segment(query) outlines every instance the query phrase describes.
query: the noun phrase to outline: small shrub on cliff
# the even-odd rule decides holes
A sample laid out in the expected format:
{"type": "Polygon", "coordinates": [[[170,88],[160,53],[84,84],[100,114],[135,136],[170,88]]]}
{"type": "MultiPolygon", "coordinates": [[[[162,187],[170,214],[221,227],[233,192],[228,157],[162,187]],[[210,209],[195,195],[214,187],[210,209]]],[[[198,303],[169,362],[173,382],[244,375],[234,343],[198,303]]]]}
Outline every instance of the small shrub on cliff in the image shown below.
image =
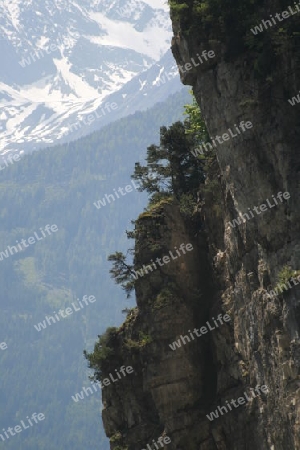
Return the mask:
{"type": "Polygon", "coordinates": [[[184,122],[185,127],[185,131],[187,135],[192,135],[194,140],[197,145],[201,144],[201,142],[207,142],[210,140],[209,136],[201,111],[197,102],[191,90],[189,91],[192,96],[192,103],[184,106],[184,114],[186,118],[184,122]]]}
{"type": "Polygon", "coordinates": [[[194,196],[190,194],[186,194],[181,197],[179,202],[180,206],[180,212],[184,217],[188,219],[192,218],[195,213],[197,209],[197,202],[194,196]]]}
{"type": "MultiPolygon", "coordinates": [[[[184,106],[185,111],[184,113],[187,117],[184,122],[186,134],[192,136],[195,147],[191,151],[202,145],[207,143],[211,143],[211,139],[208,133],[207,128],[205,123],[200,109],[191,90],[190,93],[192,96],[192,104],[186,105],[184,106]]],[[[201,154],[201,153],[196,156],[192,155],[200,161],[202,165],[203,175],[202,182],[206,178],[206,174],[208,171],[212,161],[215,157],[216,153],[215,148],[205,150],[205,154],[201,154]]]]}
{"type": "Polygon", "coordinates": [[[123,315],[124,314],[131,315],[136,309],[136,307],[128,308],[127,307],[125,308],[121,311],[123,315]]]}
{"type": "Polygon", "coordinates": [[[151,336],[141,331],[139,331],[139,336],[138,340],[128,339],[126,339],[124,343],[125,345],[128,349],[133,348],[140,348],[145,346],[151,343],[153,340],[151,336]]]}
{"type": "Polygon", "coordinates": [[[117,431],[119,432],[113,433],[115,434],[110,437],[110,442],[115,442],[122,439],[122,435],[121,432],[117,431]]]}
{"type": "Polygon", "coordinates": [[[158,310],[169,305],[173,304],[178,298],[178,293],[176,296],[176,291],[178,291],[177,287],[176,287],[175,283],[169,283],[168,286],[164,287],[159,293],[156,297],[153,306],[153,310],[158,310]]]}
{"type": "Polygon", "coordinates": [[[179,3],[173,0],[170,0],[169,2],[170,8],[172,15],[172,17],[176,20],[180,19],[184,13],[185,11],[189,9],[189,6],[185,3],[179,3]]]}
{"type": "Polygon", "coordinates": [[[291,269],[292,268],[287,265],[282,268],[282,270],[278,273],[277,278],[277,283],[275,287],[275,289],[280,289],[280,286],[285,285],[290,281],[293,276],[294,278],[300,275],[300,271],[291,269]]]}
{"type": "Polygon", "coordinates": [[[102,370],[103,364],[110,356],[114,354],[113,346],[112,348],[111,343],[112,339],[116,336],[117,327],[109,327],[103,335],[98,335],[98,342],[95,343],[93,352],[89,353],[84,349],[84,357],[88,360],[89,364],[89,368],[91,368],[95,370],[94,376],[90,377],[95,380],[99,378],[102,370]]]}
{"type": "MultiPolygon", "coordinates": [[[[196,230],[199,230],[199,225],[201,228],[201,221],[198,217],[200,214],[200,206],[203,206],[203,201],[209,205],[209,209],[215,217],[221,219],[222,215],[222,206],[223,200],[220,183],[217,177],[218,175],[216,153],[215,149],[211,148],[206,151],[204,156],[201,154],[196,157],[202,162],[205,183],[201,183],[199,186],[199,190],[197,193],[197,199],[193,196],[182,196],[180,200],[180,210],[182,214],[188,218],[190,223],[195,222],[196,230]]],[[[193,136],[197,146],[211,141],[199,107],[194,97],[191,105],[185,105],[185,114],[187,118],[185,121],[186,133],[193,136]]]]}
{"type": "Polygon", "coordinates": [[[140,337],[139,341],[141,346],[143,346],[151,343],[153,339],[152,338],[151,336],[143,332],[139,332],[139,339],[140,337]]]}

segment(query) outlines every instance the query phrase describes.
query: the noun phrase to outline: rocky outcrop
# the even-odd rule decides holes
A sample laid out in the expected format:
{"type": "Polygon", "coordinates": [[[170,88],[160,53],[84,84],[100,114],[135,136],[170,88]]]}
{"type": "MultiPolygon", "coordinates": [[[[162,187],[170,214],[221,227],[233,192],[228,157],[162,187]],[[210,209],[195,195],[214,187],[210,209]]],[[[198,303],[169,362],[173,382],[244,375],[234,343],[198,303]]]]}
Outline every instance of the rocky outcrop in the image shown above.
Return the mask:
{"type": "Polygon", "coordinates": [[[175,201],[167,202],[163,201],[149,212],[143,213],[136,223],[137,234],[135,264],[139,269],[160,257],[169,256],[170,262],[157,267],[137,280],[136,287],[137,309],[129,313],[127,320],[116,334],[115,340],[110,342],[114,354],[102,375],[103,379],[119,365],[131,365],[135,372],[121,381],[105,388],[103,392],[103,420],[106,432],[111,439],[111,448],[142,449],[160,436],[167,436],[172,440],[167,448],[197,448],[200,443],[201,436],[195,423],[204,427],[208,432],[208,423],[202,418],[205,407],[212,400],[215,387],[216,376],[214,367],[207,357],[209,341],[205,336],[191,339],[188,332],[208,320],[208,312],[212,287],[210,282],[206,243],[202,233],[193,234],[183,219],[178,206],[175,201]],[[180,335],[189,336],[181,344],[180,348],[173,350],[169,347],[180,335]],[[183,255],[180,249],[180,244],[186,244],[190,250],[183,255]]]}
{"type": "MultiPolygon", "coordinates": [[[[219,300],[219,307],[230,311],[233,318],[229,339],[212,334],[214,360],[217,368],[217,388],[212,409],[230,399],[235,399],[248,388],[264,384],[268,386],[269,394],[258,398],[212,422],[211,431],[217,449],[268,449],[279,450],[300,448],[299,424],[300,412],[299,357],[300,291],[292,282],[291,289],[272,299],[266,293],[276,285],[278,274],[286,264],[296,271],[300,268],[299,199],[299,183],[300,157],[298,149],[300,136],[299,119],[299,105],[293,106],[287,101],[299,91],[299,48],[293,35],[279,43],[271,40],[272,66],[263,73],[254,70],[260,53],[244,49],[234,57],[228,58],[229,47],[215,34],[215,41],[202,39],[200,45],[194,32],[185,37],[179,20],[174,22],[173,52],[179,65],[185,64],[204,50],[215,50],[215,66],[200,65],[192,68],[188,77],[182,76],[182,81],[191,85],[206,122],[211,137],[220,136],[230,128],[237,134],[235,124],[250,121],[253,127],[246,132],[217,145],[216,149],[224,208],[219,221],[211,212],[211,202],[206,202],[205,208],[211,261],[215,261],[215,271],[221,281],[219,300]],[[288,191],[290,198],[275,205],[273,196],[288,191]],[[250,220],[244,215],[245,223],[232,227],[229,222],[247,212],[250,220]],[[252,210],[262,204],[268,205],[264,212],[252,210]]],[[[273,2],[271,11],[281,12],[285,5],[273,2]]],[[[216,171],[210,175],[209,185],[217,175],[216,171]]],[[[261,9],[261,18],[265,17],[265,10],[261,9]]]]}
{"type": "MultiPolygon", "coordinates": [[[[194,250],[182,258],[165,265],[139,279],[136,286],[137,309],[131,313],[113,340],[114,352],[102,377],[122,364],[134,367],[134,374],[102,391],[104,403],[103,420],[107,435],[112,438],[111,449],[140,450],[162,434],[170,436],[172,442],[163,448],[178,450],[300,450],[300,381],[299,377],[300,359],[300,289],[288,278],[289,288],[276,296],[268,296],[268,291],[275,288],[283,268],[287,265],[293,270],[300,270],[300,227],[299,189],[300,155],[298,148],[300,136],[299,117],[300,104],[293,106],[287,101],[299,91],[299,48],[294,25],[287,25],[286,34],[279,36],[276,30],[250,44],[243,27],[237,28],[240,35],[231,35],[227,15],[220,29],[210,24],[208,10],[206,22],[193,13],[196,2],[189,1],[182,17],[172,14],[174,34],[172,49],[183,83],[191,85],[216,148],[217,162],[211,166],[203,191],[205,203],[201,210],[206,229],[195,234],[184,221],[176,203],[163,203],[150,213],[145,213],[138,219],[135,266],[139,268],[182,243],[192,243],[194,250]],[[229,322],[173,351],[169,344],[196,327],[226,313],[231,317],[229,322]],[[268,391],[251,397],[251,388],[266,385],[268,391]],[[198,64],[204,51],[213,51],[215,56],[198,64]],[[245,402],[229,408],[228,403],[241,397],[247,395],[245,402]],[[243,223],[232,225],[233,220],[245,213],[243,223]],[[266,45],[261,51],[267,59],[260,60],[259,43],[266,45]],[[219,417],[210,420],[207,415],[217,410],[219,417]],[[279,193],[289,192],[289,198],[281,201],[279,193]],[[240,127],[241,121],[253,125],[247,128],[240,127]],[[233,38],[242,40],[238,46],[233,38]],[[227,411],[217,408],[226,405],[227,411]]],[[[264,10],[278,12],[284,10],[285,2],[244,2],[240,5],[257,3],[256,18],[264,19],[264,10]]]]}

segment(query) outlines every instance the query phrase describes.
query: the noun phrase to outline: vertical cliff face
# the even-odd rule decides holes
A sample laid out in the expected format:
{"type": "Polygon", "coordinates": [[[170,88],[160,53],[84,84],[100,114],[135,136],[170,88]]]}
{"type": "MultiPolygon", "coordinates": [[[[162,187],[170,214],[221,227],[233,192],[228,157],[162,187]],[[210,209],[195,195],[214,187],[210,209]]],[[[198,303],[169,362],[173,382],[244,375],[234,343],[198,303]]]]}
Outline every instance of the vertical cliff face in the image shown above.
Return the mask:
{"type": "Polygon", "coordinates": [[[300,268],[300,201],[299,104],[292,105],[287,101],[298,93],[300,72],[298,18],[290,17],[285,32],[264,30],[269,36],[249,36],[248,24],[255,18],[258,22],[272,13],[283,11],[289,5],[284,1],[272,3],[262,1],[241,3],[252,7],[235,10],[230,0],[224,5],[232,9],[232,15],[218,10],[218,2],[199,2],[188,2],[181,12],[173,8],[172,16],[174,35],[171,48],[179,67],[182,83],[191,85],[206,122],[209,133],[216,145],[217,163],[211,167],[203,193],[205,204],[201,207],[206,230],[195,233],[184,220],[176,203],[163,203],[150,213],[143,214],[137,222],[136,261],[137,268],[183,243],[192,243],[193,251],[139,279],[136,286],[137,306],[111,342],[115,356],[108,360],[103,378],[121,364],[132,365],[135,373],[103,390],[104,406],[103,419],[107,435],[112,438],[111,449],[137,450],[144,448],[160,435],[167,434],[172,442],[163,448],[181,450],[279,450],[300,449],[300,382],[299,378],[300,358],[299,334],[300,316],[300,289],[291,279],[293,271],[284,279],[287,289],[271,297],[267,292],[274,289],[285,265],[297,272],[300,268]],[[219,315],[228,314],[231,320],[173,351],[168,344],[219,315]],[[228,408],[212,420],[206,416],[225,404],[228,408]],[[268,389],[256,396],[250,394],[251,388],[266,385],[268,389]],[[199,60],[204,50],[214,52],[215,57],[199,60]],[[247,402],[229,407],[230,402],[243,396],[247,402]],[[245,212],[241,224],[229,224],[245,212]],[[253,14],[240,23],[245,12],[253,14]],[[218,14],[220,27],[215,21],[214,14],[218,14]],[[208,9],[214,3],[216,11],[208,9]],[[240,125],[242,121],[253,126],[240,125]]]}
{"type": "Polygon", "coordinates": [[[202,414],[214,396],[216,377],[215,368],[207,356],[209,349],[209,341],[206,337],[191,339],[188,332],[207,320],[209,308],[209,297],[212,287],[210,282],[207,255],[207,247],[202,233],[195,234],[184,221],[178,204],[173,201],[163,201],[149,212],[143,213],[137,221],[136,255],[135,260],[137,270],[150,263],[158,257],[168,257],[167,264],[152,266],[153,270],[138,279],[136,284],[137,310],[132,311],[109,345],[113,348],[114,358],[110,358],[103,374],[103,378],[120,365],[130,365],[135,369],[133,374],[103,390],[103,420],[106,432],[111,439],[111,448],[142,449],[160,436],[167,436],[172,440],[168,448],[197,448],[202,438],[198,428],[203,426],[204,433],[208,434],[208,425],[202,414]],[[171,349],[169,345],[180,335],[188,335],[184,345],[182,341],[180,348],[171,349]],[[182,244],[189,249],[182,253],[182,244]]]}
{"type": "MultiPolygon", "coordinates": [[[[215,261],[215,270],[221,278],[220,301],[231,313],[234,318],[230,332],[231,340],[219,342],[212,333],[214,357],[217,365],[217,384],[215,405],[222,405],[226,399],[238,398],[238,394],[250,386],[266,384],[270,393],[213,422],[211,428],[219,448],[242,449],[253,448],[278,450],[300,448],[299,429],[299,361],[300,290],[292,283],[284,293],[273,298],[267,295],[267,289],[274,289],[278,274],[286,264],[296,271],[300,268],[299,215],[299,177],[300,166],[299,143],[299,105],[293,106],[287,101],[299,91],[299,48],[294,30],[299,29],[299,20],[288,25],[290,29],[279,39],[275,32],[266,38],[253,50],[245,46],[234,52],[233,41],[214,28],[207,32],[207,39],[201,37],[201,23],[198,32],[191,18],[189,31],[181,29],[182,21],[173,19],[174,30],[173,53],[179,65],[190,63],[192,58],[206,50],[213,50],[216,56],[210,65],[201,64],[181,75],[183,83],[192,84],[194,93],[205,119],[211,137],[220,136],[230,128],[238,135],[235,124],[250,121],[253,128],[216,146],[224,207],[221,221],[211,214],[209,202],[205,206],[210,248],[210,259],[215,261]],[[250,220],[244,215],[245,223],[232,227],[228,222],[247,212],[250,220]],[[278,192],[289,192],[290,198],[286,201],[274,203],[278,192]],[[268,66],[258,66],[262,53],[268,66]],[[266,203],[264,211],[252,209],[266,203]]],[[[287,8],[286,2],[257,2],[256,6],[262,6],[254,17],[267,18],[270,12],[280,12],[287,8]]],[[[245,32],[238,38],[245,43],[245,32]]]]}

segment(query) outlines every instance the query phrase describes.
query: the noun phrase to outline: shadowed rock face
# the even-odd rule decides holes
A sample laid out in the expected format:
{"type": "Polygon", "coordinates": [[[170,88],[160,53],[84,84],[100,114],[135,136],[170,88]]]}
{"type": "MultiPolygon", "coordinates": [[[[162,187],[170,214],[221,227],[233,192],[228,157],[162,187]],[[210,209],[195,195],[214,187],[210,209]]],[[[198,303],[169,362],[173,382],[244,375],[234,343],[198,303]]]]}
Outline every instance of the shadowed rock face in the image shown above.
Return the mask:
{"type": "MultiPolygon", "coordinates": [[[[177,63],[182,66],[204,50],[213,50],[216,56],[206,65],[194,66],[186,73],[180,72],[182,83],[191,85],[206,122],[211,137],[220,136],[243,121],[252,123],[252,128],[216,146],[217,160],[207,177],[202,214],[205,221],[205,233],[191,233],[189,225],[184,222],[176,203],[164,204],[151,214],[139,217],[135,263],[138,268],[155,258],[158,250],[163,254],[182,243],[192,242],[193,252],[146,275],[138,281],[136,289],[138,311],[133,312],[118,332],[114,342],[115,355],[108,362],[107,373],[124,364],[134,367],[135,373],[103,390],[104,405],[103,418],[106,433],[110,437],[119,432],[119,439],[111,443],[111,449],[140,450],[164,433],[171,437],[171,443],[163,448],[178,450],[278,450],[300,449],[299,423],[300,417],[299,377],[300,355],[299,339],[300,309],[300,289],[290,281],[290,288],[281,295],[270,299],[266,291],[275,288],[278,274],[286,264],[295,270],[300,270],[299,193],[300,151],[299,105],[291,106],[287,100],[299,91],[300,59],[295,37],[287,41],[270,40],[268,51],[273,52],[269,68],[256,72],[258,51],[241,48],[230,54],[231,38],[226,40],[214,30],[203,39],[201,25],[197,28],[190,17],[190,32],[177,20],[173,19],[172,51],[177,63]],[[172,351],[169,344],[221,313],[228,313],[232,321],[172,351]],[[250,398],[247,402],[210,421],[206,415],[249,392],[258,385],[266,385],[269,393],[250,398]],[[289,192],[290,198],[256,213],[253,208],[268,203],[273,204],[279,192],[289,192]],[[233,227],[228,223],[248,211],[245,222],[233,227]]],[[[284,10],[282,3],[257,2],[275,12],[284,10]]]]}
{"type": "Polygon", "coordinates": [[[103,378],[121,364],[133,366],[135,372],[121,381],[105,388],[103,392],[103,420],[106,432],[109,437],[119,431],[123,437],[113,444],[111,448],[127,448],[140,450],[163,434],[170,436],[171,442],[166,448],[198,448],[200,442],[199,425],[208,433],[208,423],[202,419],[205,408],[212,400],[216,382],[215,370],[211,358],[206,358],[209,351],[209,341],[206,336],[190,338],[188,331],[198,328],[208,320],[209,298],[210,291],[206,244],[202,234],[192,235],[182,218],[177,203],[171,202],[157,207],[149,214],[145,213],[141,215],[137,223],[136,255],[135,260],[137,269],[154,260],[159,255],[168,255],[171,249],[177,258],[145,275],[138,280],[136,287],[138,310],[131,313],[119,331],[113,344],[114,354],[103,374],[103,378]],[[182,243],[191,244],[194,249],[179,257],[174,249],[182,243]],[[189,336],[181,341],[181,347],[173,351],[169,345],[181,336],[189,336]],[[143,342],[146,335],[149,342],[143,342]]]}
{"type": "MultiPolygon", "coordinates": [[[[211,261],[215,261],[215,272],[221,282],[218,306],[230,311],[235,320],[230,325],[230,340],[224,340],[224,328],[220,328],[220,335],[212,334],[213,349],[217,370],[217,389],[215,395],[214,406],[224,404],[226,399],[236,399],[246,388],[264,384],[268,386],[269,393],[211,423],[211,433],[217,444],[217,449],[271,449],[278,450],[300,448],[299,426],[299,323],[300,291],[295,285],[279,297],[271,299],[265,294],[276,285],[276,277],[284,265],[289,265],[296,270],[300,269],[299,198],[299,185],[300,165],[299,142],[300,136],[299,117],[300,105],[291,106],[287,100],[299,91],[299,47],[293,39],[277,47],[273,44],[272,69],[258,75],[254,69],[259,54],[254,51],[242,51],[234,57],[228,58],[229,46],[216,34],[215,42],[202,40],[200,44],[196,31],[185,38],[179,23],[174,22],[173,54],[179,64],[187,62],[204,48],[214,50],[216,55],[214,67],[201,66],[192,69],[188,75],[181,75],[183,83],[192,84],[194,93],[205,119],[211,137],[222,134],[242,121],[250,121],[254,126],[242,135],[228,140],[216,147],[223,201],[222,217],[217,220],[210,211],[210,205],[207,201],[205,207],[211,261]],[[280,192],[289,192],[290,199],[271,207],[234,228],[230,226],[229,221],[268,201],[272,205],[272,196],[280,192]]],[[[282,2],[273,4],[270,12],[284,10],[282,2]]]]}

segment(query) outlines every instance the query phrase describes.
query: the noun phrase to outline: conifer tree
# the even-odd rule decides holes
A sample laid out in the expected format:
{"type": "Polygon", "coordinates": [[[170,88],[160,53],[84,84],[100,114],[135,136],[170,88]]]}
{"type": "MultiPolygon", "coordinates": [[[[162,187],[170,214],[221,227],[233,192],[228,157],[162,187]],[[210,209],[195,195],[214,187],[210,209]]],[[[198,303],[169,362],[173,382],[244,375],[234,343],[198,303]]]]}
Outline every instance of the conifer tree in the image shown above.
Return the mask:
{"type": "Polygon", "coordinates": [[[135,170],[132,178],[140,182],[140,191],[146,191],[151,194],[150,203],[157,201],[161,197],[173,195],[177,200],[182,195],[198,188],[200,182],[203,181],[203,174],[202,163],[193,156],[191,152],[195,144],[195,135],[186,133],[185,125],[181,122],[176,122],[168,128],[163,125],[160,129],[160,146],[152,145],[147,148],[147,165],[143,166],[139,163],[135,163],[135,170]]]}
{"type": "Polygon", "coordinates": [[[134,288],[133,265],[127,264],[126,260],[126,256],[121,252],[116,252],[108,256],[108,261],[113,261],[113,266],[110,270],[111,276],[117,284],[120,284],[127,294],[127,298],[129,298],[134,288]]]}

